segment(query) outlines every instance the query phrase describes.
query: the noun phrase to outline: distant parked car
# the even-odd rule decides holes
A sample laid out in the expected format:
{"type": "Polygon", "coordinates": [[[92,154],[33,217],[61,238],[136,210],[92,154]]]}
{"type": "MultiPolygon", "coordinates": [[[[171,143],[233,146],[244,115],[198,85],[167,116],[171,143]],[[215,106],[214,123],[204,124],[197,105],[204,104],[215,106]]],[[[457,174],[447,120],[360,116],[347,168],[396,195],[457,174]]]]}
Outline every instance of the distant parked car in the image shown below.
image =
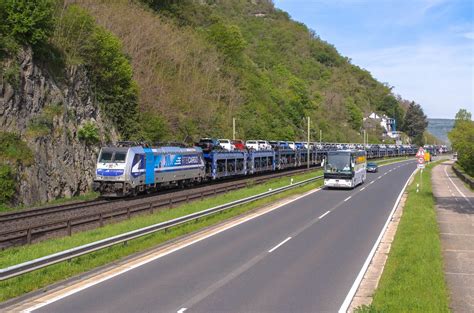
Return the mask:
{"type": "Polygon", "coordinates": [[[245,144],[243,140],[232,140],[232,144],[234,145],[235,149],[235,150],[244,151],[246,149],[245,144]]]}
{"type": "Polygon", "coordinates": [[[235,147],[229,139],[219,139],[219,144],[221,148],[228,151],[232,151],[235,150],[235,147]]]}
{"type": "Polygon", "coordinates": [[[372,173],[378,172],[378,166],[377,164],[372,162],[368,162],[366,168],[367,172],[374,172],[372,173]]]}

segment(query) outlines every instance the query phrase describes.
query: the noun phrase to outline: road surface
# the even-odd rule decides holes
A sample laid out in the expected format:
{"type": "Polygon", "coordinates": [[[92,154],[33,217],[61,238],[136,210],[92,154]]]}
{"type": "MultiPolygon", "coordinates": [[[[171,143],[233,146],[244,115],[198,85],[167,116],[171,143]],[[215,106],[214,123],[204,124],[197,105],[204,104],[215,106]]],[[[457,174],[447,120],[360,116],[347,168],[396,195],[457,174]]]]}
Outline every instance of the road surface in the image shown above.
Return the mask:
{"type": "Polygon", "coordinates": [[[378,173],[368,174],[366,182],[353,190],[320,190],[277,209],[117,276],[39,308],[35,312],[266,312],[337,312],[341,306],[382,229],[403,187],[416,165],[414,160],[380,167],[378,173]]]}

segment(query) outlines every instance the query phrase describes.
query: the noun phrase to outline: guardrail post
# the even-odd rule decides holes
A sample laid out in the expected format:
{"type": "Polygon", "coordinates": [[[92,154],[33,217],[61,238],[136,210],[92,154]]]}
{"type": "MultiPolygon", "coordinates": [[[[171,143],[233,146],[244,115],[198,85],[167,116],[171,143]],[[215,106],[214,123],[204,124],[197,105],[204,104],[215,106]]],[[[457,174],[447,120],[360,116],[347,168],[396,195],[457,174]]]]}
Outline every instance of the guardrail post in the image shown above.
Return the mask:
{"type": "Polygon", "coordinates": [[[127,210],[127,218],[130,219],[130,207],[128,207],[127,210]]]}
{"type": "Polygon", "coordinates": [[[171,209],[173,205],[173,201],[170,197],[169,202],[169,208],[171,209]]]}
{"type": "Polygon", "coordinates": [[[68,219],[67,224],[67,232],[68,236],[71,236],[72,234],[71,220],[68,219]]]}
{"type": "Polygon", "coordinates": [[[101,212],[99,215],[99,219],[100,227],[103,227],[104,223],[103,222],[103,215],[101,212]]]}
{"type": "Polygon", "coordinates": [[[150,214],[151,214],[155,213],[153,211],[153,205],[151,202],[149,206],[150,210],[150,214]]]}
{"type": "Polygon", "coordinates": [[[200,192],[200,198],[202,202],[203,199],[203,192],[200,192]]]}
{"type": "Polygon", "coordinates": [[[186,203],[190,202],[189,201],[189,195],[186,195],[186,203]]]}
{"type": "Polygon", "coordinates": [[[32,231],[31,226],[29,229],[28,227],[27,234],[27,244],[31,244],[32,236],[32,231]]]}

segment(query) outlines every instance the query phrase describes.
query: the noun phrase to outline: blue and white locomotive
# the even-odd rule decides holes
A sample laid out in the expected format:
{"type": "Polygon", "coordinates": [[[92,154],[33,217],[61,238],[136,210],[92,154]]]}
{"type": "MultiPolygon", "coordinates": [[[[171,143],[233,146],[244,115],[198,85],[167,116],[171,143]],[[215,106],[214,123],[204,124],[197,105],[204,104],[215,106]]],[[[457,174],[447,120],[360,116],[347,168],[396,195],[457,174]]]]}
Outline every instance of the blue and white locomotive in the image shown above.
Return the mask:
{"type": "Polygon", "coordinates": [[[118,197],[130,195],[135,195],[140,192],[157,190],[161,187],[167,186],[184,185],[202,181],[205,177],[205,165],[202,150],[198,147],[187,148],[177,147],[150,147],[135,146],[131,147],[105,147],[101,149],[97,163],[96,176],[93,183],[93,190],[107,197],[118,197]]]}

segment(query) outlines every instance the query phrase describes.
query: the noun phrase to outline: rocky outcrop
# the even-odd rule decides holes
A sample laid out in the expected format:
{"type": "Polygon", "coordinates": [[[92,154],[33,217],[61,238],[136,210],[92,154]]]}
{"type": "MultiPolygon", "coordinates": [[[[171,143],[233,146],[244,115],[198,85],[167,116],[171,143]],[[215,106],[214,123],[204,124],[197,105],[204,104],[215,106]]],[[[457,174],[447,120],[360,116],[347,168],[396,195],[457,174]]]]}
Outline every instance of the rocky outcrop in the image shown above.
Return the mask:
{"type": "Polygon", "coordinates": [[[16,61],[10,60],[6,62],[17,62],[19,67],[19,75],[14,83],[0,76],[0,130],[17,133],[27,142],[34,155],[34,163],[27,167],[21,166],[17,169],[18,191],[15,203],[29,205],[40,202],[44,202],[60,197],[68,197],[81,194],[89,190],[95,169],[95,164],[100,144],[93,146],[88,145],[78,139],[78,131],[85,122],[93,122],[97,127],[102,142],[117,140],[117,135],[110,124],[104,121],[97,104],[95,103],[91,84],[84,69],[79,67],[69,67],[63,77],[56,81],[48,71],[36,64],[31,49],[25,49],[18,54],[16,61]]]}

